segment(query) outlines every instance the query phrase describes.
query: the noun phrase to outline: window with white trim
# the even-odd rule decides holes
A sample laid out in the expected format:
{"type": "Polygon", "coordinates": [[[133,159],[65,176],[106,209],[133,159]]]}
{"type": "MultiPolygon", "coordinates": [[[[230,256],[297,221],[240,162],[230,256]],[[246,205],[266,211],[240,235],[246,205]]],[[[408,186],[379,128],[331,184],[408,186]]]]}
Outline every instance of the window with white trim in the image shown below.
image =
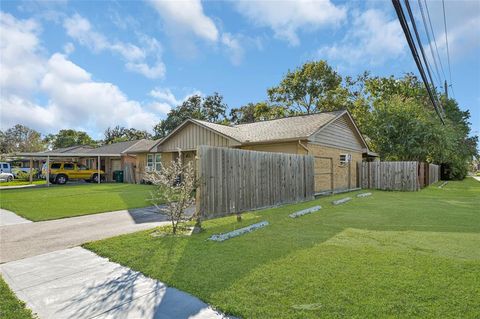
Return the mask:
{"type": "Polygon", "coordinates": [[[345,165],[349,162],[351,161],[351,154],[340,154],[340,165],[345,165]]]}
{"type": "Polygon", "coordinates": [[[154,154],[147,154],[147,165],[146,167],[147,171],[159,171],[161,168],[161,155],[160,153],[156,153],[154,154]]]}

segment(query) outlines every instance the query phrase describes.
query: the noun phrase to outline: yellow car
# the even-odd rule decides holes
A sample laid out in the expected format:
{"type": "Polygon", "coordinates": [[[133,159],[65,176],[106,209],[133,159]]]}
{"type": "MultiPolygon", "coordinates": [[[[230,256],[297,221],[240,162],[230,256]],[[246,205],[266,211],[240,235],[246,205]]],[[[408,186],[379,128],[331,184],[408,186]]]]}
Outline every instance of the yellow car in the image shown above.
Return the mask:
{"type": "MultiPolygon", "coordinates": [[[[98,170],[94,169],[90,169],[84,165],[78,163],[72,162],[51,162],[49,170],[49,178],[51,183],[61,184],[65,184],[68,180],[75,179],[82,179],[88,182],[98,182],[98,170]]],[[[42,170],[42,175],[46,177],[46,164],[44,164],[42,170]]],[[[100,170],[100,175],[101,181],[105,179],[104,171],[100,170]]]]}

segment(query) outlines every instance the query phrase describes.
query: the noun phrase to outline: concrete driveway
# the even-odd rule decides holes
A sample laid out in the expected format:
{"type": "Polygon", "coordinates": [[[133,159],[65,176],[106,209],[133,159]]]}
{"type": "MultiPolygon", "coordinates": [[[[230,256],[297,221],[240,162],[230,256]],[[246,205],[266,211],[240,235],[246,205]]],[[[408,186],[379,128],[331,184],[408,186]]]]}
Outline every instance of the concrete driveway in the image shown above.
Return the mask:
{"type": "Polygon", "coordinates": [[[5,280],[20,299],[26,302],[28,307],[41,318],[80,318],[121,318],[204,319],[226,318],[221,314],[217,312],[194,296],[167,286],[160,282],[144,276],[140,273],[112,262],[80,247],[75,247],[7,263],[0,265],[0,271],[5,280]]]}
{"type": "Polygon", "coordinates": [[[50,252],[80,245],[87,242],[147,229],[166,224],[168,224],[166,216],[156,213],[153,208],[144,208],[140,209],[126,210],[75,217],[41,222],[26,223],[14,225],[0,226],[0,263],[3,263],[50,252]]]}

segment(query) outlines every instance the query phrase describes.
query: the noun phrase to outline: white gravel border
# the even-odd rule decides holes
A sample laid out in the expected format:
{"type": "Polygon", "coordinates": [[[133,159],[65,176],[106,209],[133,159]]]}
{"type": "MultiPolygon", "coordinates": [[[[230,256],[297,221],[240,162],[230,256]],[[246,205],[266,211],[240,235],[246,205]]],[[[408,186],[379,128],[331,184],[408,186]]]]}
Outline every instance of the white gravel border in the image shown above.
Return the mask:
{"type": "Polygon", "coordinates": [[[373,194],[369,192],[367,193],[362,193],[355,195],[360,198],[363,197],[367,197],[372,195],[373,194]]]}
{"type": "Polygon", "coordinates": [[[319,206],[315,206],[310,208],[309,208],[299,211],[293,213],[289,215],[290,218],[294,218],[301,217],[301,216],[315,212],[321,209],[323,207],[319,206]]]}
{"type": "Polygon", "coordinates": [[[353,199],[350,197],[345,197],[347,198],[343,198],[338,200],[332,201],[332,204],[335,205],[339,205],[347,202],[353,199]]]}
{"type": "Polygon", "coordinates": [[[208,238],[208,240],[216,241],[218,242],[222,242],[231,238],[232,238],[243,235],[244,234],[249,233],[258,229],[265,227],[270,224],[266,221],[263,221],[258,223],[247,226],[227,233],[221,234],[215,234],[208,238]]]}

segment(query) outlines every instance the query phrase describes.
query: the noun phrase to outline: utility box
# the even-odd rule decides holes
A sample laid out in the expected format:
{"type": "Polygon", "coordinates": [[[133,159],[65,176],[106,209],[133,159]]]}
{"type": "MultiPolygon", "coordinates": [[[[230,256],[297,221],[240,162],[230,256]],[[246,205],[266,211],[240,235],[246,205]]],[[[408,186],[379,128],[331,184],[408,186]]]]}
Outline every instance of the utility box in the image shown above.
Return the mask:
{"type": "Polygon", "coordinates": [[[124,172],[121,170],[115,170],[117,171],[113,171],[113,180],[118,183],[123,183],[124,181],[124,172]]]}

